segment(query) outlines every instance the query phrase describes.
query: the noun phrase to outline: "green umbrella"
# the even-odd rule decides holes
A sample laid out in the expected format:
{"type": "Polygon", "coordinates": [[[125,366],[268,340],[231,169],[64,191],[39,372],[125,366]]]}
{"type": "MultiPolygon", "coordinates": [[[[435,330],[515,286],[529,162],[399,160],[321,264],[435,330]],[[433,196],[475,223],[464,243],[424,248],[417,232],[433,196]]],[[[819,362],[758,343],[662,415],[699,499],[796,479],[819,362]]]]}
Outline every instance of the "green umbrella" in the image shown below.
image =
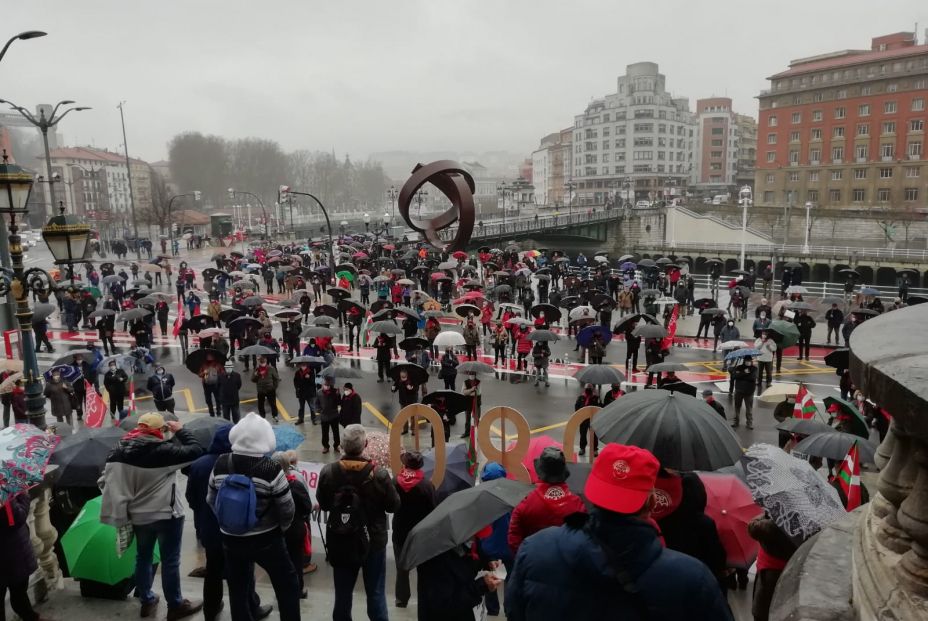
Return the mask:
{"type": "Polygon", "coordinates": [[[337,272],[336,276],[340,279],[344,278],[350,282],[354,282],[354,275],[350,272],[346,271],[337,272]]]}
{"type": "MultiPolygon", "coordinates": [[[[96,497],[86,503],[71,526],[61,539],[61,543],[71,576],[76,579],[85,579],[113,585],[134,575],[136,560],[136,541],[132,543],[122,556],[118,558],[116,545],[117,533],[116,528],[100,523],[100,516],[102,497],[96,497]]],[[[156,545],[153,557],[153,564],[160,561],[159,552],[156,545]]]]}
{"type": "Polygon", "coordinates": [[[823,401],[827,411],[831,411],[833,405],[839,408],[840,412],[846,414],[849,418],[849,428],[844,430],[865,439],[869,440],[869,428],[865,420],[855,405],[845,400],[835,397],[825,397],[823,401]]]}
{"type": "Polygon", "coordinates": [[[779,320],[775,320],[770,323],[769,328],[773,333],[772,338],[778,343],[781,348],[789,347],[798,342],[799,332],[795,324],[785,321],[779,320]]]}
{"type": "Polygon", "coordinates": [[[95,299],[98,299],[103,296],[99,288],[97,287],[92,286],[84,290],[90,293],[95,299]]]}

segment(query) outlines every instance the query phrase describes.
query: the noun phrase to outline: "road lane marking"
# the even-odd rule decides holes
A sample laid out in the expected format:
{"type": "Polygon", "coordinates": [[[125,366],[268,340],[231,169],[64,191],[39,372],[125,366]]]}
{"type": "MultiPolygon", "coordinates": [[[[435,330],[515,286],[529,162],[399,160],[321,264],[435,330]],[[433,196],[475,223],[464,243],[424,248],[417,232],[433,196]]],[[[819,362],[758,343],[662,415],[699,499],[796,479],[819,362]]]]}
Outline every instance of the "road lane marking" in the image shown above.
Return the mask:
{"type": "Polygon", "coordinates": [[[379,410],[376,406],[369,402],[363,402],[364,407],[378,420],[385,426],[388,430],[392,428],[392,424],[379,410]]]}

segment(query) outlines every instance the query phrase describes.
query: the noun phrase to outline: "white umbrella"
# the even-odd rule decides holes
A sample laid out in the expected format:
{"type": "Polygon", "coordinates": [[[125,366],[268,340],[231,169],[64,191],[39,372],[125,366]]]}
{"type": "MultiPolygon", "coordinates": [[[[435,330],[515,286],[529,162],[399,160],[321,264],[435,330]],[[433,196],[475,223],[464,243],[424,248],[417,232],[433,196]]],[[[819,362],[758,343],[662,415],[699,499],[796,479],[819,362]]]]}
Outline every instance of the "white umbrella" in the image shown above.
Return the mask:
{"type": "Polygon", "coordinates": [[[595,308],[594,310],[592,306],[578,306],[571,310],[569,314],[569,318],[571,321],[582,318],[595,318],[596,314],[595,308]]]}
{"type": "Polygon", "coordinates": [[[454,331],[445,331],[438,334],[433,341],[434,346],[442,348],[448,347],[463,346],[465,345],[465,340],[462,334],[454,331]]]}
{"type": "Polygon", "coordinates": [[[720,346],[721,351],[734,350],[749,347],[746,343],[736,340],[723,342],[720,346]]]}

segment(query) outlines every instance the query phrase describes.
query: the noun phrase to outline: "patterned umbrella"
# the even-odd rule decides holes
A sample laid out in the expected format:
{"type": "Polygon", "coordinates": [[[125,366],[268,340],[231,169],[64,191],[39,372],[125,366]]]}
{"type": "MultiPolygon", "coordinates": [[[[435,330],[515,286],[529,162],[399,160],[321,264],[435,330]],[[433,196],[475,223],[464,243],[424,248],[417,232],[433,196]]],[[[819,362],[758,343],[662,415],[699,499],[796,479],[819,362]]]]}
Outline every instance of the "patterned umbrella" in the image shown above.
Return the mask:
{"type": "Polygon", "coordinates": [[[59,436],[49,435],[34,426],[26,424],[15,424],[0,431],[0,506],[4,505],[12,496],[26,491],[42,481],[47,464],[55,447],[60,440],[59,436]]]}
{"type": "Polygon", "coordinates": [[[285,451],[294,450],[300,446],[305,439],[304,435],[291,425],[276,425],[272,427],[276,441],[276,451],[285,451]]]}
{"type": "Polygon", "coordinates": [[[807,462],[796,458],[769,444],[754,444],[745,453],[742,458],[745,467],[747,484],[755,501],[765,509],[780,529],[797,543],[801,543],[831,523],[842,518],[846,513],[836,490],[807,462]]]}
{"type": "Polygon", "coordinates": [[[367,432],[367,445],[364,451],[364,455],[370,459],[373,464],[389,469],[390,467],[390,456],[389,437],[384,432],[376,431],[367,432]]]}

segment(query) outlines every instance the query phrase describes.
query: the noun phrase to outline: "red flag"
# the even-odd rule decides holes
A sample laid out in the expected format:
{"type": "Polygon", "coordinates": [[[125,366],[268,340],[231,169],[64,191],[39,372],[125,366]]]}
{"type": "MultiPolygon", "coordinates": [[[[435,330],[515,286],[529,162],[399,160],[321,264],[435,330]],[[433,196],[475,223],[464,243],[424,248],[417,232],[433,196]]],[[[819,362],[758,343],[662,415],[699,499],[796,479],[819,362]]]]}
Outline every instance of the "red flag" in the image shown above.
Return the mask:
{"type": "Polygon", "coordinates": [[[661,346],[662,350],[668,350],[672,347],[677,327],[677,323],[679,311],[679,304],[675,304],[672,313],[668,326],[668,336],[663,339],[661,346]]]}
{"type": "Polygon", "coordinates": [[[173,330],[173,335],[176,339],[178,337],[180,330],[180,326],[184,316],[183,304],[180,300],[178,303],[178,311],[177,316],[174,323],[173,330]]]}
{"type": "Polygon", "coordinates": [[[807,390],[804,385],[800,385],[799,391],[797,392],[796,401],[793,412],[793,418],[810,419],[815,417],[818,411],[813,401],[813,396],[811,392],[807,390]]]}
{"type": "Polygon", "coordinates": [[[130,377],[129,392],[129,401],[128,416],[132,416],[137,413],[136,408],[135,394],[134,379],[130,377]]]}
{"type": "Polygon", "coordinates": [[[88,427],[101,427],[106,416],[107,408],[101,397],[91,383],[84,379],[85,387],[84,410],[84,424],[88,427]]]}
{"type": "Polygon", "coordinates": [[[836,477],[838,483],[846,498],[846,510],[851,511],[861,505],[861,495],[860,472],[858,443],[856,441],[849,450],[844,461],[838,471],[836,477]]]}

